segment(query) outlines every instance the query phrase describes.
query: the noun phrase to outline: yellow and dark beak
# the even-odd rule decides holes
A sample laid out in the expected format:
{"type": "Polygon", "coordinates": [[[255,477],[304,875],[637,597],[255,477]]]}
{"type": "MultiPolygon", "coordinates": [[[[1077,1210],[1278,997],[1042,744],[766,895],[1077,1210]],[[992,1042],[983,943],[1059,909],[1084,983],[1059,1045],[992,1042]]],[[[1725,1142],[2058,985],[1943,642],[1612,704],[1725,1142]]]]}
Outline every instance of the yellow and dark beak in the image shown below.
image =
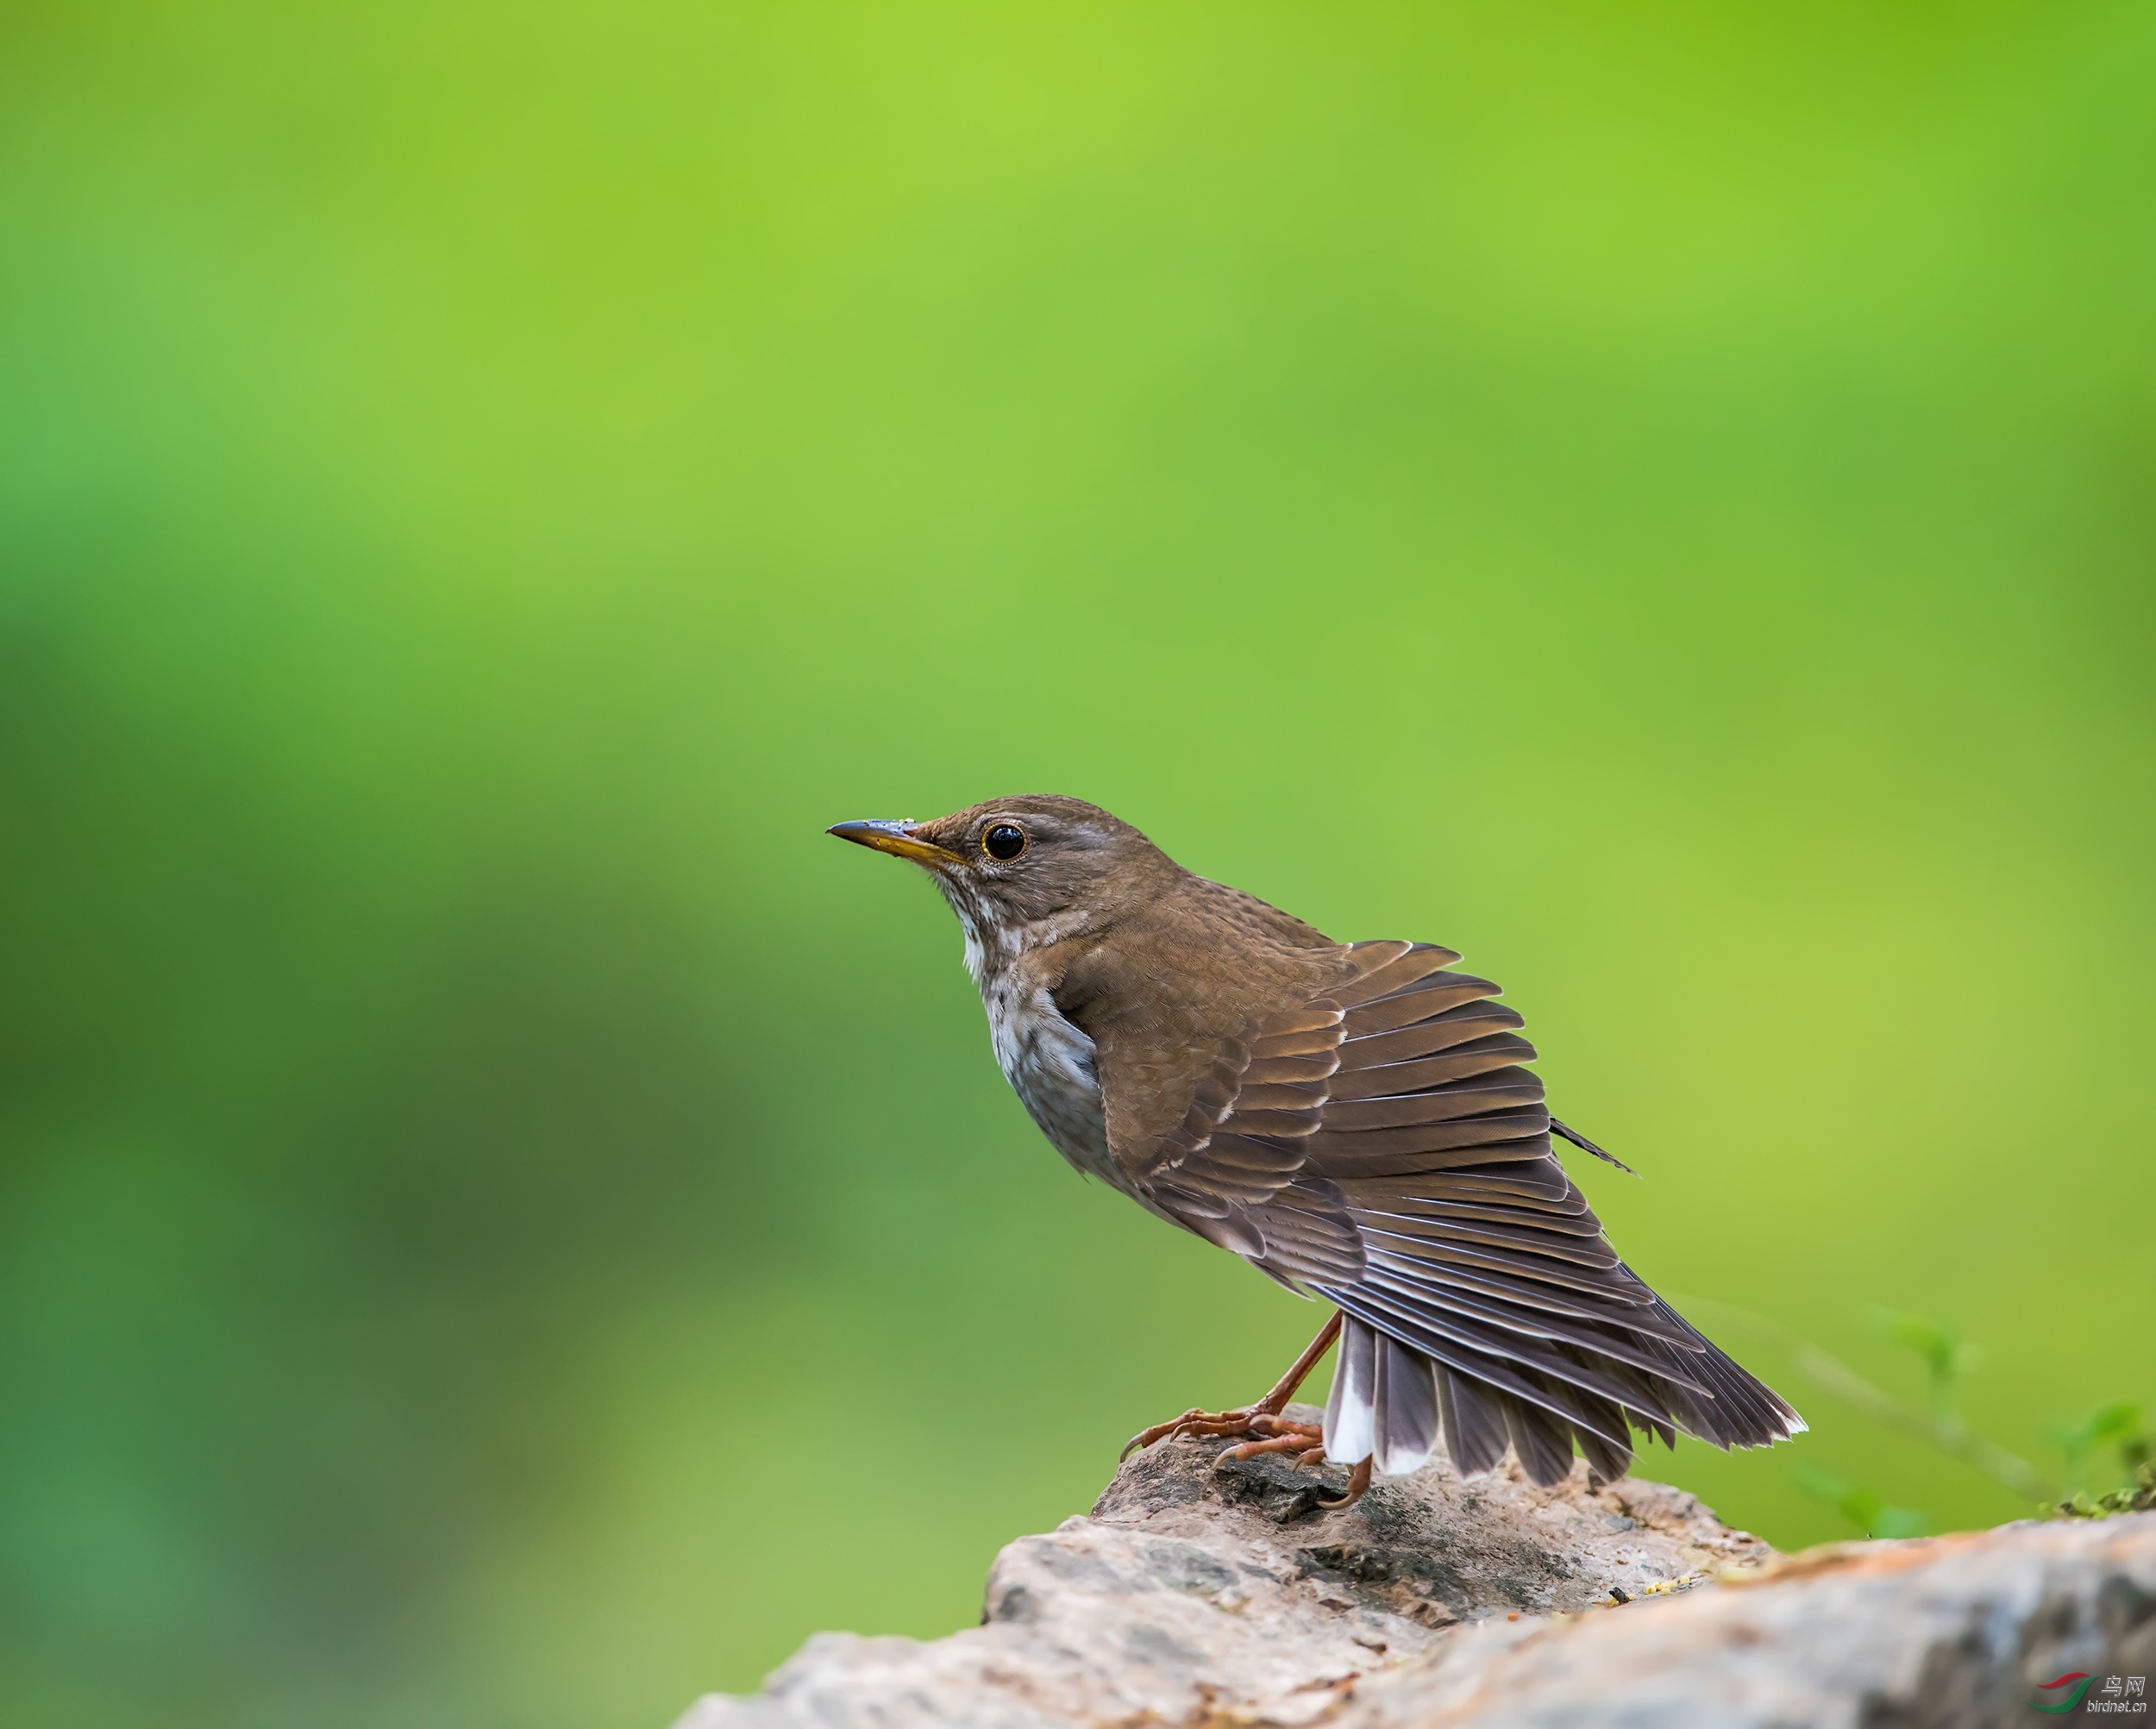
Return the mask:
{"type": "Polygon", "coordinates": [[[848,821],[832,825],[826,833],[861,845],[933,868],[943,868],[962,862],[957,855],[918,836],[915,824],[905,819],[848,821]]]}

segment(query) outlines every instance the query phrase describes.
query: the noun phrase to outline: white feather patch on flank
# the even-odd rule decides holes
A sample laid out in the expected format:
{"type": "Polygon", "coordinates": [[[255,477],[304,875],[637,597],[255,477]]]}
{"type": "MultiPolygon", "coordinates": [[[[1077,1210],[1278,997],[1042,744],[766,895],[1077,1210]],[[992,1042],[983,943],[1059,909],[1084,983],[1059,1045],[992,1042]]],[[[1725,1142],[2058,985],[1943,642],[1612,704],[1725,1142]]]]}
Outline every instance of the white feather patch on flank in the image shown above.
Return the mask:
{"type": "Polygon", "coordinates": [[[1123,1187],[1122,1179],[1108,1153],[1103,1101],[1097,1077],[1094,1042],[1061,1015],[1046,989],[1025,987],[1007,974],[984,985],[983,993],[998,1065],[1044,1135],[1078,1168],[1123,1187]]]}
{"type": "Polygon", "coordinates": [[[1370,1329],[1351,1318],[1345,1319],[1338,1351],[1333,1383],[1325,1417],[1322,1438],[1329,1460],[1351,1466],[1370,1456],[1374,1446],[1375,1335],[1370,1329]]]}

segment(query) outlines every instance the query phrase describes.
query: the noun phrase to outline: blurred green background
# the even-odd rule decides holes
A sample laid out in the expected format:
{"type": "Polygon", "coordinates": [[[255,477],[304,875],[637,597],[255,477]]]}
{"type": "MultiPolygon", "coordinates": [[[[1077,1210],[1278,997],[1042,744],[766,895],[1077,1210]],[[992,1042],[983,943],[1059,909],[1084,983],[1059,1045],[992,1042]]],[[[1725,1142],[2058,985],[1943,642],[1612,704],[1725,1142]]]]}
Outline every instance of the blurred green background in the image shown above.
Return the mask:
{"type": "Polygon", "coordinates": [[[2140,5],[1059,5],[28,4],[0,13],[0,1717],[26,1726],[658,1727],[705,1688],[744,1688],[818,1626],[934,1634],[971,1621],[998,1544],[1084,1509],[1142,1422],[1261,1390],[1317,1314],[1062,1167],[998,1077],[949,915],[925,883],[819,830],[1042,788],[1107,803],[1180,857],[1349,937],[1411,936],[1458,946],[1527,1014],[1559,1109],[1645,1174],[1581,1173],[1620,1245],[1814,1419],[1798,1448],[1645,1462],[1784,1546],[1852,1534],[1806,1464],[1951,1527],[2016,1516],[2024,1502],[1802,1378],[1795,1336],[1921,1406],[1922,1366],[1868,1319],[1875,1304],[1930,1315],[1986,1348],[1965,1390],[1970,1421],[2057,1477],[2052,1425],[2156,1392],[2150,1162],[2156,610],[2156,16],[2140,5]]]}

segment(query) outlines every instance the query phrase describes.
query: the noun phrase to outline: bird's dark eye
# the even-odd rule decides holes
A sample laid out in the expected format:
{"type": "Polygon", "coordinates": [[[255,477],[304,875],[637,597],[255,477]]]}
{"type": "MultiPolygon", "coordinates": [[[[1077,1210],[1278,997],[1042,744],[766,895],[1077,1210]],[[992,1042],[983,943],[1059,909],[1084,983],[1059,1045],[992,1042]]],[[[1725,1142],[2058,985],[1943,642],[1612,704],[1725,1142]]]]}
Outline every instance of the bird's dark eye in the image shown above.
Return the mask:
{"type": "Polygon", "coordinates": [[[983,836],[981,845],[989,856],[1000,861],[1008,861],[1016,859],[1026,849],[1027,837],[1024,830],[1014,824],[999,824],[989,828],[983,836]]]}

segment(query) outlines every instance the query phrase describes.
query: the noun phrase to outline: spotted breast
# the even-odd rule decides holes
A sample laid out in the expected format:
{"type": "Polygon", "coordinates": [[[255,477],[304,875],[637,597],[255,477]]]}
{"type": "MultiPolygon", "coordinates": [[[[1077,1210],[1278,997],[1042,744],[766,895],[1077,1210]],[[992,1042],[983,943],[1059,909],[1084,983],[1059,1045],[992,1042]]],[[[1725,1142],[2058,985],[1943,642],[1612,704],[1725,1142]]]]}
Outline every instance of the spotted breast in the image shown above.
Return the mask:
{"type": "Polygon", "coordinates": [[[981,991],[999,1067],[1038,1127],[1062,1155],[1077,1169],[1124,1188],[1127,1183],[1110,1156],[1093,1040],[1060,1015],[1047,988],[1027,981],[1023,967],[1012,967],[981,980],[981,991]]]}

